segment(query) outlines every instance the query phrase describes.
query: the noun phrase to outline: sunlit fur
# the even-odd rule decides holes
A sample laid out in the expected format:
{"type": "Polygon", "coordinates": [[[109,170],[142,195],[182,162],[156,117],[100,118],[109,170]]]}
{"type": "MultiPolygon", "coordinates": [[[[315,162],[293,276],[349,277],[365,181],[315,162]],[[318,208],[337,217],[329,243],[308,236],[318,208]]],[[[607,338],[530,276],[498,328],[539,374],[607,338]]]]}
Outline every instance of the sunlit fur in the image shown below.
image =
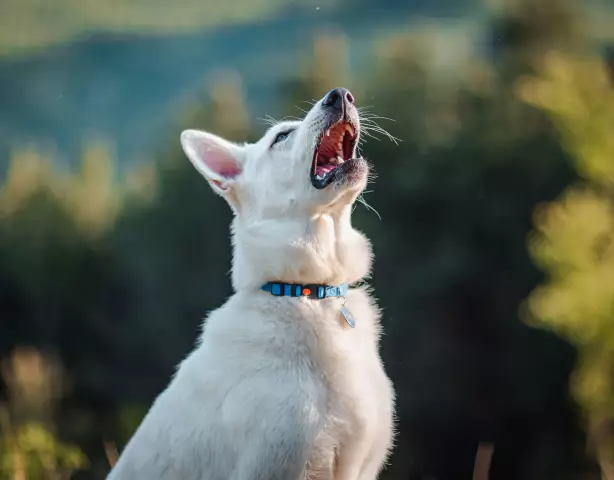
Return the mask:
{"type": "Polygon", "coordinates": [[[232,281],[235,292],[224,305],[209,314],[196,349],[181,363],[169,386],[156,400],[108,478],[114,480],[297,480],[301,479],[374,480],[385,462],[393,441],[393,388],[383,369],[379,353],[379,311],[365,288],[352,288],[345,299],[312,300],[304,298],[275,297],[258,289],[267,281],[330,284],[359,281],[369,274],[372,254],[368,240],[352,227],[350,219],[353,204],[367,184],[367,166],[358,178],[334,183],[319,191],[310,184],[309,173],[315,146],[328,117],[318,101],[302,121],[276,123],[256,144],[236,145],[208,133],[191,130],[182,133],[182,145],[187,156],[220,196],[226,199],[234,211],[232,281]],[[356,318],[356,329],[350,328],[339,313],[343,301],[356,318]],[[290,128],[296,128],[285,140],[271,146],[276,136],[290,128]]]}

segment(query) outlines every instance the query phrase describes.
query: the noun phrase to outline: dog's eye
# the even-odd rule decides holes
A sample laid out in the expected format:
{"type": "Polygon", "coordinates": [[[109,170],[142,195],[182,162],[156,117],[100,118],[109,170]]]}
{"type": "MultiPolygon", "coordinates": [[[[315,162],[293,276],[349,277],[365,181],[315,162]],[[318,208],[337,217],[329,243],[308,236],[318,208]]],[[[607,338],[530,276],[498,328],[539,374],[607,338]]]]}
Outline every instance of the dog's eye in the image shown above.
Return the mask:
{"type": "Polygon", "coordinates": [[[287,139],[289,136],[294,130],[290,130],[278,133],[273,142],[271,145],[272,146],[287,139]]]}

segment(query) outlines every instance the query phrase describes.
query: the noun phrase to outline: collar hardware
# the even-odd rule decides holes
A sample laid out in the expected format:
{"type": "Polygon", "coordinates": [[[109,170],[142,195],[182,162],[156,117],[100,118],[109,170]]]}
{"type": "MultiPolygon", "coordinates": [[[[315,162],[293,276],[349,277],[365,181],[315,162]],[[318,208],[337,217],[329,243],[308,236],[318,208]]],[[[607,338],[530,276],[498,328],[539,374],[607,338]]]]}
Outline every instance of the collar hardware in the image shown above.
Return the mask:
{"type": "Polygon", "coordinates": [[[331,297],[344,297],[349,289],[349,285],[345,283],[338,286],[332,286],[320,284],[294,284],[279,282],[267,282],[260,289],[274,296],[283,297],[283,296],[294,297],[306,297],[315,300],[319,300],[331,297]]]}

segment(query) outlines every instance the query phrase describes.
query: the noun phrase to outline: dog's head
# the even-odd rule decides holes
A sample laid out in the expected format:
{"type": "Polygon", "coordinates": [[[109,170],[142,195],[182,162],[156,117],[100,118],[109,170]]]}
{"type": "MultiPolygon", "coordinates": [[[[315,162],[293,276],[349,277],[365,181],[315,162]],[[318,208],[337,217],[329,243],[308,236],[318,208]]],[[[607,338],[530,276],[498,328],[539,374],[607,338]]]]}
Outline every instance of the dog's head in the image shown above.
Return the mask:
{"type": "Polygon", "coordinates": [[[354,201],[366,185],[368,170],[367,161],[357,157],[357,147],[360,134],[360,123],[352,94],[346,89],[336,88],[315,104],[302,121],[281,122],[271,127],[259,141],[253,144],[239,145],[227,141],[213,134],[194,130],[185,130],[181,136],[181,144],[187,156],[199,172],[204,176],[215,191],[226,199],[238,216],[245,216],[252,220],[261,220],[304,212],[310,215],[337,209],[354,201]]]}
{"type": "Polygon", "coordinates": [[[369,244],[364,236],[352,228],[350,220],[351,206],[367,184],[368,164],[357,153],[360,130],[359,116],[351,92],[337,87],[315,104],[302,121],[282,122],[271,127],[259,141],[253,144],[237,145],[212,134],[193,130],[184,131],[181,136],[181,143],[186,154],[198,171],[207,179],[213,190],[225,198],[235,213],[233,225],[233,282],[236,289],[272,280],[300,283],[336,283],[359,280],[369,272],[371,258],[369,244]]]}

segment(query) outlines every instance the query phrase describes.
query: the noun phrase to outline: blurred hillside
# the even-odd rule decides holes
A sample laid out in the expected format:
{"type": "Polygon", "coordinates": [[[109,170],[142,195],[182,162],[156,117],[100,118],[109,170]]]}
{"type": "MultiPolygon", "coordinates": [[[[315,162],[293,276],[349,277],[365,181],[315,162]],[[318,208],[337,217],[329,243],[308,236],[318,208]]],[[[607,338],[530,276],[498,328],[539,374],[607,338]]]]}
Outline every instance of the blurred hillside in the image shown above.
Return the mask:
{"type": "MultiPolygon", "coordinates": [[[[210,74],[218,69],[231,68],[240,71],[247,91],[249,107],[259,117],[278,107],[273,83],[296,73],[293,59],[306,54],[305,47],[320,30],[341,28],[353,41],[353,55],[357,68],[367,65],[373,39],[406,23],[412,12],[437,13],[438,8],[430,2],[390,2],[378,5],[368,2],[350,6],[346,1],[302,2],[247,1],[229,4],[226,9],[204,2],[184,2],[188,8],[177,5],[171,9],[177,19],[167,15],[168,8],[162,3],[152,9],[147,2],[133,2],[132,10],[120,8],[121,4],[92,7],[92,2],[76,7],[79,2],[65,2],[65,10],[56,13],[59,17],[57,31],[49,31],[47,39],[35,37],[49,22],[44,10],[35,9],[36,2],[18,0],[12,7],[16,17],[33,19],[34,25],[20,25],[28,36],[34,32],[32,49],[20,48],[10,33],[4,41],[6,55],[0,62],[0,103],[4,107],[0,113],[0,155],[5,156],[12,143],[21,146],[31,141],[57,147],[61,157],[76,163],[84,136],[93,132],[112,138],[120,158],[133,161],[146,159],[160,146],[154,140],[171,125],[172,117],[211,84],[210,74]],[[29,14],[27,8],[34,9],[39,15],[29,14]]],[[[10,15],[4,17],[6,32],[13,32],[17,27],[10,15]]]]}
{"type": "MultiPolygon", "coordinates": [[[[496,42],[480,43],[486,34],[488,9],[478,0],[448,1],[402,1],[298,0],[290,2],[274,0],[250,0],[225,4],[184,0],[174,3],[172,9],[164,2],[139,1],[123,2],[92,2],[56,1],[51,9],[41,0],[12,0],[3,3],[0,21],[0,175],[4,174],[7,156],[11,148],[21,148],[32,143],[57,152],[55,160],[76,167],[84,139],[92,135],[102,135],[112,140],[122,165],[147,161],[161,145],[156,140],[170,128],[174,117],[215,81],[215,71],[230,68],[240,72],[246,89],[248,107],[256,118],[279,108],[274,83],[296,74],[296,59],[306,55],[305,48],[317,34],[341,30],[351,42],[350,67],[356,76],[366,75],[374,55],[372,43],[400,31],[423,28],[419,15],[438,18],[445,28],[448,38],[439,36],[437,52],[443,63],[462,62],[467,54],[467,43],[476,42],[475,54],[489,57],[496,42]]],[[[593,1],[582,6],[600,19],[609,2],[593,1]]],[[[594,36],[607,35],[607,28],[592,28],[594,36]]]]}

